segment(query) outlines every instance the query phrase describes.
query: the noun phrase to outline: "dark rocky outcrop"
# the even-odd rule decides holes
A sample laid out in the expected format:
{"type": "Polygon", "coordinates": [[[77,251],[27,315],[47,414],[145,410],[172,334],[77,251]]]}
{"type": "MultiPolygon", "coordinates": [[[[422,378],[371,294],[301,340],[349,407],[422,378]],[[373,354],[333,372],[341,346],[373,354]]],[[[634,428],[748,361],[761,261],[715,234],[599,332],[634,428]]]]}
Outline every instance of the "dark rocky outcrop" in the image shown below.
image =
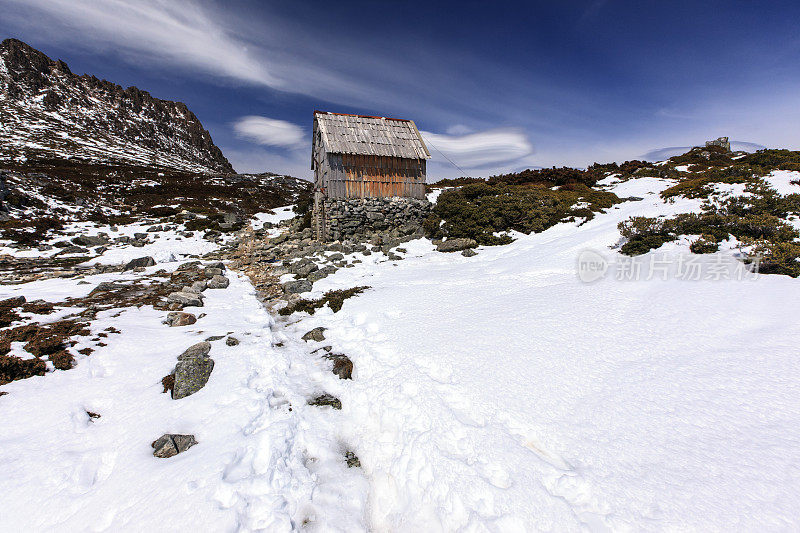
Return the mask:
{"type": "Polygon", "coordinates": [[[140,164],[205,173],[234,173],[232,167],[195,115],[183,103],[157,99],[135,87],[125,88],[94,76],[73,74],[63,61],[54,61],[43,53],[16,39],[7,39],[0,44],[0,119],[6,128],[0,132],[0,157],[25,157],[29,159],[59,158],[69,155],[97,161],[140,164]],[[15,138],[24,138],[31,142],[26,145],[10,142],[15,138]]]}

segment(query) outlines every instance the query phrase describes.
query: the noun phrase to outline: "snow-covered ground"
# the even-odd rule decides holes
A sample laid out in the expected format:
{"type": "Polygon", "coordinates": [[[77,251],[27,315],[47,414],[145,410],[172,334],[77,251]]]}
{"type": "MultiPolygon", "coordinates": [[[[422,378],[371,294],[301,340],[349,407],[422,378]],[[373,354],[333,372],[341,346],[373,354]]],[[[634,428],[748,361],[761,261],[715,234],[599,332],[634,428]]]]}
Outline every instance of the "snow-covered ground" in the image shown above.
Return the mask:
{"type": "MultiPolygon", "coordinates": [[[[614,249],[620,240],[617,223],[633,215],[656,216],[699,210],[700,200],[661,201],[658,193],[675,182],[652,177],[606,184],[621,197],[636,197],[583,224],[565,223],[505,246],[480,248],[476,257],[438,253],[426,239],[407,243],[404,261],[390,261],[382,254],[349,256],[363,261],[315,283],[312,297],[331,289],[368,285],[371,289],[346,301],[341,311],[274,319],[263,309],[247,279],[229,272],[230,288],[206,292],[205,316],[192,326],[172,329],[160,323],[165,314],[147,307],[103,314],[92,328],[121,330],[73,369],[3,385],[0,440],[0,530],[158,531],[186,527],[205,530],[422,531],[794,530],[800,523],[800,364],[798,357],[800,293],[796,280],[783,276],[733,275],[732,249],[701,258],[699,280],[680,278],[689,243],[677,241],[639,258],[637,269],[614,249]],[[211,335],[229,334],[242,341],[237,347],[215,340],[210,355],[217,362],[207,387],[187,398],[172,401],[159,384],[183,349],[211,335]],[[199,444],[175,458],[154,459],[149,443],[166,432],[195,434],[199,444]],[[312,350],[328,344],[354,361],[353,381],[338,379],[312,350]],[[606,275],[590,284],[580,281],[575,270],[586,251],[608,262],[606,275]],[[306,400],[323,391],[341,399],[342,411],[308,406],[306,400]],[[305,343],[298,338],[315,326],[326,327],[326,341],[305,343]],[[354,451],[363,467],[347,469],[343,455],[354,451]],[[85,411],[103,415],[92,422],[85,411]]],[[[20,295],[55,300],[93,287],[56,279],[0,288],[1,297],[20,295]]],[[[178,262],[164,262],[149,269],[176,267],[178,262]]]]}
{"type": "Polygon", "coordinates": [[[367,284],[373,289],[348,302],[338,314],[320,312],[304,321],[310,326],[327,326],[334,349],[350,354],[356,369],[353,384],[342,391],[343,410],[351,416],[346,429],[370,481],[369,524],[377,530],[401,531],[660,530],[784,530],[797,528],[800,509],[800,361],[795,354],[800,335],[793,318],[800,310],[800,286],[784,275],[702,280],[646,278],[645,268],[665,250],[680,254],[679,244],[643,256],[641,280],[622,281],[611,275],[590,285],[576,277],[576,261],[582,250],[595,250],[612,262],[625,260],[608,248],[618,241],[617,223],[632,215],[652,216],[692,210],[694,199],[664,204],[656,194],[671,183],[649,178],[626,181],[615,189],[619,196],[643,196],[643,201],[624,203],[582,226],[563,224],[505,246],[481,249],[475,258],[434,253],[425,241],[412,242],[405,261],[357,265],[317,283],[318,291],[367,284]]]}

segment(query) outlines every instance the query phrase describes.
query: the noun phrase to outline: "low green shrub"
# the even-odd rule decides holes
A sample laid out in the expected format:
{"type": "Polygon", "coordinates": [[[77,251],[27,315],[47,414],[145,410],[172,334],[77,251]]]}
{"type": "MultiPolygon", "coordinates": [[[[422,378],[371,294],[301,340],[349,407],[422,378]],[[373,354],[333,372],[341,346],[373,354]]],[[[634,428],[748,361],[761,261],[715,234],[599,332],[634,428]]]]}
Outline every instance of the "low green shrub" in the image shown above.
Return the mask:
{"type": "Polygon", "coordinates": [[[333,312],[338,312],[343,306],[344,300],[361,293],[370,288],[369,286],[358,286],[348,289],[328,291],[321,298],[313,300],[305,299],[301,299],[279,310],[279,314],[283,316],[288,316],[295,312],[306,312],[313,315],[317,309],[324,307],[327,303],[333,312]]]}
{"type": "Polygon", "coordinates": [[[528,233],[541,232],[565,219],[592,218],[595,212],[609,208],[620,201],[615,194],[592,189],[582,183],[571,183],[558,190],[533,185],[509,185],[501,183],[474,183],[455,189],[447,190],[441,193],[432,214],[424,223],[424,228],[429,238],[456,237],[471,238],[484,245],[506,244],[512,240],[506,235],[495,235],[513,230],[528,233]],[[583,201],[587,206],[572,207],[583,201]]]}

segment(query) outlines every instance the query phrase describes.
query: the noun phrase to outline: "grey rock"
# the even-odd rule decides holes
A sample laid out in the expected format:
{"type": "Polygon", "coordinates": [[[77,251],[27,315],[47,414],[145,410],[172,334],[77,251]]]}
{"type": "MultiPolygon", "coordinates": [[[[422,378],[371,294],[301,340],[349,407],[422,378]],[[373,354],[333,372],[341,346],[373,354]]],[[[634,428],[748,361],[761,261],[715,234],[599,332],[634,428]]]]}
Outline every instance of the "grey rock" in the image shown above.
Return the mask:
{"type": "Polygon", "coordinates": [[[137,240],[147,240],[149,236],[148,235],[147,233],[142,233],[138,232],[140,233],[134,233],[134,239],[137,240]]]}
{"type": "Polygon", "coordinates": [[[240,342],[237,338],[230,336],[226,339],[226,345],[229,346],[235,346],[239,344],[240,342]]]}
{"type": "Polygon", "coordinates": [[[214,275],[207,283],[207,289],[226,289],[229,285],[229,280],[225,276],[219,275],[214,275]]]}
{"type": "Polygon", "coordinates": [[[304,278],[300,280],[295,280],[287,282],[283,284],[283,289],[286,294],[297,294],[305,292],[312,290],[312,283],[304,278]]]}
{"type": "Polygon", "coordinates": [[[331,395],[326,393],[318,396],[309,401],[308,404],[314,406],[329,406],[334,409],[341,410],[342,406],[341,401],[337,398],[331,395]]]}
{"type": "Polygon", "coordinates": [[[175,383],[172,395],[173,399],[180,399],[191,395],[203,388],[208,381],[214,367],[214,360],[208,357],[211,347],[209,342],[206,341],[193,345],[178,357],[178,362],[175,368],[175,383]]]}
{"type": "Polygon", "coordinates": [[[186,349],[182,354],[178,356],[178,361],[190,359],[206,357],[210,353],[211,347],[211,343],[204,341],[195,344],[186,349]]]}
{"type": "Polygon", "coordinates": [[[72,241],[74,244],[82,246],[98,246],[103,245],[108,243],[108,239],[103,237],[97,236],[88,236],[82,235],[82,236],[73,237],[72,241]]]}
{"type": "Polygon", "coordinates": [[[148,255],[144,257],[137,258],[128,262],[123,269],[124,271],[131,270],[138,267],[147,267],[154,266],[156,263],[154,259],[148,255]]]}
{"type": "Polygon", "coordinates": [[[341,379],[352,379],[353,363],[345,354],[327,354],[325,357],[333,362],[332,372],[341,379]]]}
{"type": "Polygon", "coordinates": [[[449,239],[438,244],[437,250],[441,252],[454,252],[476,247],[477,243],[475,240],[467,238],[456,238],[452,239],[449,239]]]}
{"type": "Polygon", "coordinates": [[[153,456],[161,458],[167,458],[172,457],[187,450],[198,443],[197,442],[194,435],[170,434],[165,434],[150,445],[154,449],[153,456]]]}
{"type": "Polygon", "coordinates": [[[334,253],[327,257],[328,260],[332,262],[336,261],[340,261],[344,259],[344,255],[341,253],[334,253]]]}
{"type": "Polygon", "coordinates": [[[197,319],[195,315],[191,313],[181,312],[171,312],[167,314],[167,319],[163,322],[171,327],[179,327],[189,325],[196,323],[197,319]]]}
{"type": "Polygon", "coordinates": [[[301,277],[306,277],[313,272],[317,271],[319,268],[315,263],[310,262],[295,268],[294,270],[297,275],[301,277]]]}
{"type": "Polygon", "coordinates": [[[205,266],[206,269],[212,268],[217,269],[221,270],[219,271],[224,271],[226,267],[225,266],[223,262],[219,261],[215,261],[215,262],[206,263],[205,266]]]}
{"type": "Polygon", "coordinates": [[[468,257],[472,257],[478,255],[473,249],[466,249],[461,252],[462,257],[463,256],[468,257]]]}
{"type": "Polygon", "coordinates": [[[226,337],[224,336],[226,335],[213,335],[215,336],[210,336],[204,340],[207,342],[212,342],[220,340],[226,337]]]}
{"type": "Polygon", "coordinates": [[[204,280],[201,280],[193,282],[191,288],[194,290],[191,292],[196,292],[198,293],[204,291],[207,287],[207,282],[204,280]]]}
{"type": "Polygon", "coordinates": [[[315,341],[319,342],[325,340],[324,331],[327,329],[323,327],[318,327],[309,331],[302,336],[302,340],[307,341],[315,341]]]}
{"type": "Polygon", "coordinates": [[[77,246],[72,245],[62,249],[63,250],[59,253],[68,254],[83,254],[88,253],[88,250],[84,248],[77,246]]]}
{"type": "Polygon", "coordinates": [[[196,293],[179,291],[169,294],[167,298],[168,302],[173,302],[178,303],[184,306],[194,306],[201,307],[203,306],[203,302],[199,294],[196,293]]]}
{"type": "Polygon", "coordinates": [[[345,457],[348,468],[354,468],[352,467],[360,468],[361,464],[359,459],[352,451],[348,451],[345,453],[345,457]]]}

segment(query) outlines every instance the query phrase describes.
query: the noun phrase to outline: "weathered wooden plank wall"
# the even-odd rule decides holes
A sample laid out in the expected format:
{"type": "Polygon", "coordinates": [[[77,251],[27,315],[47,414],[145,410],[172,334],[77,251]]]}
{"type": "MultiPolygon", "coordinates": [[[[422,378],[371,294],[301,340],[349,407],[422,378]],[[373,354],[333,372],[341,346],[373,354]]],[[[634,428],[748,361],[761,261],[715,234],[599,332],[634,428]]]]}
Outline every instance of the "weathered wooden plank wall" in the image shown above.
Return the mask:
{"type": "Polygon", "coordinates": [[[339,154],[327,154],[328,172],[325,180],[326,198],[359,198],[400,196],[422,199],[425,195],[425,180],[426,160],[367,155],[339,154]]]}

